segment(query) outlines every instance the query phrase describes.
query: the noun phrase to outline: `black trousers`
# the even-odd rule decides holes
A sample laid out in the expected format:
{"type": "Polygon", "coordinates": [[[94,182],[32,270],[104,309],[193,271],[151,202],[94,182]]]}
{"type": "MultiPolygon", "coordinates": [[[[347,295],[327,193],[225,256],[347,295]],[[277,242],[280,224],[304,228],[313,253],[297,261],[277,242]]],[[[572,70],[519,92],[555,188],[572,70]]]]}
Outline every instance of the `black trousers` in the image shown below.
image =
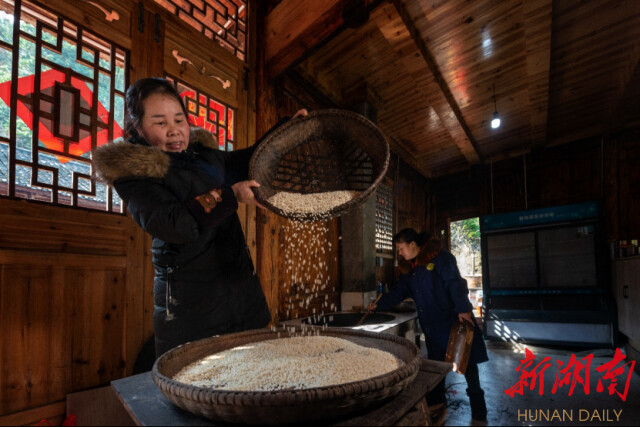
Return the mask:
{"type": "MultiPolygon", "coordinates": [[[[476,364],[471,364],[467,366],[465,376],[467,383],[467,387],[466,391],[469,398],[471,409],[473,419],[480,420],[486,420],[487,412],[484,396],[484,392],[480,385],[478,365],[476,364]]],[[[427,395],[427,401],[430,407],[441,403],[446,403],[445,386],[445,378],[427,395]]]]}

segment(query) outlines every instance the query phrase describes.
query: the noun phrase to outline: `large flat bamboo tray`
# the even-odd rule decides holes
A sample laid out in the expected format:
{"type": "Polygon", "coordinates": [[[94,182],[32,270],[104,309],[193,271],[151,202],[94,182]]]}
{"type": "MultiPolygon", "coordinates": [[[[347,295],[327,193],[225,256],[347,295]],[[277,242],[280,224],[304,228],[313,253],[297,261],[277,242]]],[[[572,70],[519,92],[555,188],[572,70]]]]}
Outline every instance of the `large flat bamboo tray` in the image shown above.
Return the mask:
{"type": "MultiPolygon", "coordinates": [[[[209,338],[185,344],[167,352],[156,361],[152,371],[152,378],[165,396],[174,404],[194,414],[216,421],[234,423],[257,424],[274,424],[312,422],[341,417],[370,408],[397,395],[414,379],[418,372],[421,360],[420,352],[414,344],[403,338],[391,335],[333,328],[320,331],[320,335],[346,339],[360,345],[376,348],[393,354],[406,363],[402,367],[383,375],[360,381],[333,386],[304,389],[263,392],[257,391],[228,391],[192,386],[172,380],[173,376],[184,367],[206,356],[238,346],[277,338],[279,333],[282,338],[290,336],[289,332],[280,328],[277,333],[270,329],[250,331],[209,338]]],[[[295,334],[300,334],[301,330],[297,328],[295,334]]]]}

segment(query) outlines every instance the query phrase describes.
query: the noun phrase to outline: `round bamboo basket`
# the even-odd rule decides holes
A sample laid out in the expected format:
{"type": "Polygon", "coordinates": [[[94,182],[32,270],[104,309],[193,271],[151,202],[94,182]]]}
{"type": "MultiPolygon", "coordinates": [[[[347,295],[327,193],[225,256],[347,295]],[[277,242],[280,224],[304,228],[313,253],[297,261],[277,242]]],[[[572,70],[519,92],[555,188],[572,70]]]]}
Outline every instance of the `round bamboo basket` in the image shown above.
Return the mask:
{"type": "Polygon", "coordinates": [[[318,221],[341,215],[366,201],[376,188],[386,173],[390,156],[390,148],[382,132],[370,121],[363,116],[352,111],[336,109],[313,111],[307,116],[293,119],[278,127],[261,142],[253,153],[249,167],[249,178],[259,182],[261,187],[253,189],[256,199],[268,209],[282,216],[299,221],[318,221]],[[345,203],[322,212],[306,213],[295,213],[284,211],[267,200],[278,192],[288,192],[305,194],[351,190],[358,195],[345,203]]]}
{"type": "Polygon", "coordinates": [[[172,379],[182,368],[209,355],[239,346],[266,340],[278,339],[278,332],[282,338],[301,333],[299,327],[293,335],[286,329],[275,332],[270,329],[248,331],[204,339],[182,345],[162,355],[155,363],[152,372],[153,380],[172,403],[189,412],[219,422],[254,424],[274,424],[311,422],[343,417],[369,408],[395,396],[414,379],[418,372],[421,360],[420,352],[414,344],[404,338],[391,335],[333,328],[325,330],[307,327],[307,331],[311,329],[319,331],[320,335],[346,339],[360,345],[376,348],[393,354],[404,362],[403,366],[386,374],[361,381],[332,386],[295,390],[269,391],[226,391],[188,385],[172,379]]]}

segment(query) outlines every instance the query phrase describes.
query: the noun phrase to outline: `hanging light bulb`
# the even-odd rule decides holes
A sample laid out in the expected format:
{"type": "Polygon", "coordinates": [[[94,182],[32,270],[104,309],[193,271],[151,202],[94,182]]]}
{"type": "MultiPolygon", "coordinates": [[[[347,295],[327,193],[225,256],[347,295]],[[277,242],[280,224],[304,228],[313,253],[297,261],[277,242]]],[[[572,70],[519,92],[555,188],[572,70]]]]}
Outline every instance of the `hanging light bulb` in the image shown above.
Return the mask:
{"type": "Polygon", "coordinates": [[[501,124],[501,120],[497,111],[495,111],[493,115],[493,117],[491,121],[491,128],[493,129],[497,129],[501,124]]]}
{"type": "Polygon", "coordinates": [[[495,84],[493,84],[493,90],[494,110],[493,117],[491,121],[491,129],[495,129],[499,128],[501,124],[501,120],[497,110],[497,107],[495,93],[495,84]]]}

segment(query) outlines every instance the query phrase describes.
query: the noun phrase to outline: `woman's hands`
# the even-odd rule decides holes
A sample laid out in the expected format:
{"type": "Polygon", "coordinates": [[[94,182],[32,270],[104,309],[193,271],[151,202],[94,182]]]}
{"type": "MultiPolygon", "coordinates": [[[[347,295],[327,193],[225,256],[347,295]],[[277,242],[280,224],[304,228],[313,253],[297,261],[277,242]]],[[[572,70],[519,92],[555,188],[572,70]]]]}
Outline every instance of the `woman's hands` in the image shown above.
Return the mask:
{"type": "Polygon", "coordinates": [[[469,323],[472,326],[474,326],[473,319],[472,321],[472,316],[473,316],[471,312],[468,312],[464,313],[459,313],[458,315],[459,321],[464,323],[465,322],[469,323]]]}
{"type": "MultiPolygon", "coordinates": [[[[242,181],[231,186],[231,187],[238,202],[256,206],[264,209],[264,206],[258,202],[255,198],[252,188],[260,187],[260,184],[254,180],[242,181]]],[[[205,212],[208,214],[222,201],[222,189],[213,189],[208,192],[196,197],[196,199],[202,206],[205,212]]],[[[298,117],[305,117],[308,115],[308,111],[304,108],[297,111],[293,117],[294,119],[298,117]]]]}
{"type": "MultiPolygon", "coordinates": [[[[261,208],[265,207],[255,199],[252,189],[254,187],[260,187],[260,184],[254,180],[246,181],[239,182],[231,186],[231,187],[238,202],[257,206],[261,208]]],[[[222,190],[218,188],[214,188],[208,192],[198,196],[195,198],[203,208],[206,214],[211,213],[218,203],[222,202],[222,190]]]]}
{"type": "Polygon", "coordinates": [[[222,201],[221,193],[222,195],[222,189],[214,188],[208,192],[198,196],[195,198],[202,206],[205,212],[208,214],[216,207],[217,203],[222,201]]]}
{"type": "Polygon", "coordinates": [[[293,119],[297,118],[298,117],[305,117],[308,115],[308,111],[307,110],[303,108],[303,109],[298,110],[293,117],[293,119]]]}
{"type": "Polygon", "coordinates": [[[251,205],[251,204],[264,209],[264,206],[258,202],[255,198],[252,188],[257,188],[261,186],[256,180],[251,180],[249,181],[241,181],[231,186],[233,190],[237,200],[239,202],[251,205]]]}

